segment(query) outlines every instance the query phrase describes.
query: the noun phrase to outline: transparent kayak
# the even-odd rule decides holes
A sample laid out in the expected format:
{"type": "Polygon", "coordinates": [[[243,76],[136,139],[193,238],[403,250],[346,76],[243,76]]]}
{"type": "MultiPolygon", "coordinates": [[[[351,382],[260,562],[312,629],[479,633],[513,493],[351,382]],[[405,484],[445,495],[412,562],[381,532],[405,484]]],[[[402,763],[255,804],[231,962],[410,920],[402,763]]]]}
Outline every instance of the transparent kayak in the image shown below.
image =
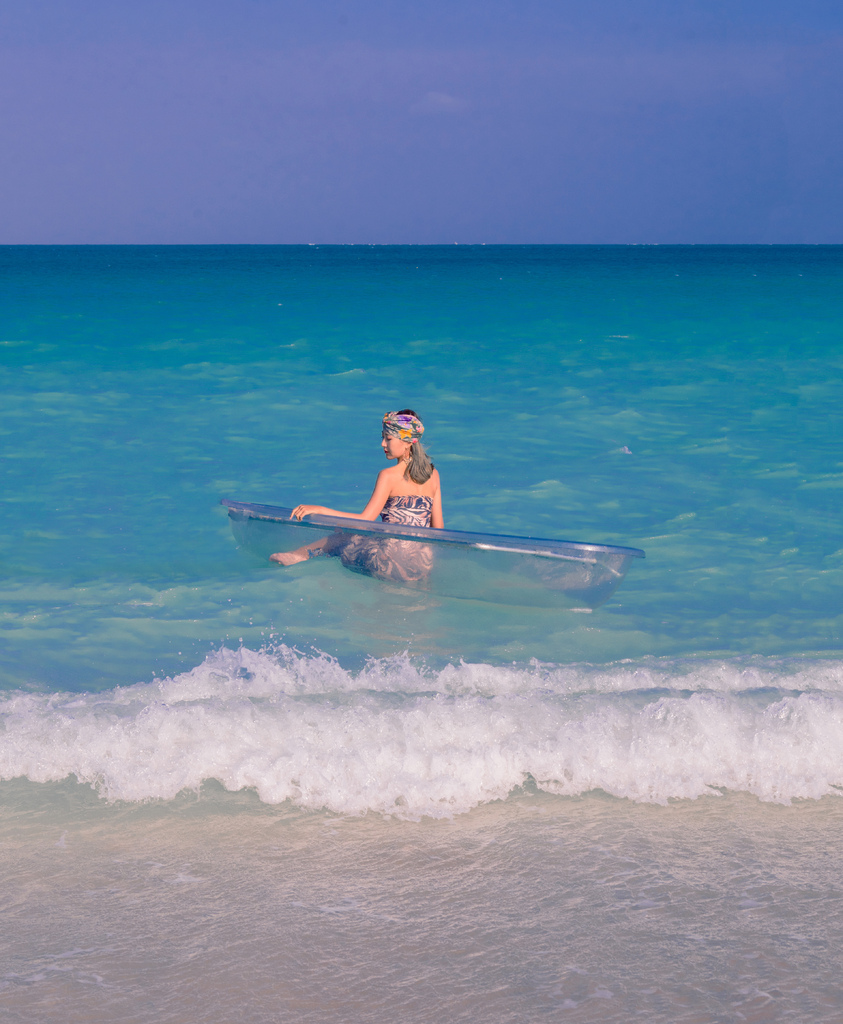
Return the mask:
{"type": "Polygon", "coordinates": [[[276,552],[312,546],[312,553],[337,557],[348,570],[404,587],[442,596],[508,605],[589,610],[607,601],[623,579],[633,559],[646,557],[638,548],[458,531],[313,514],[302,521],[291,519],[291,509],[222,499],[221,504],[227,506],[237,544],[263,559],[276,552]]]}

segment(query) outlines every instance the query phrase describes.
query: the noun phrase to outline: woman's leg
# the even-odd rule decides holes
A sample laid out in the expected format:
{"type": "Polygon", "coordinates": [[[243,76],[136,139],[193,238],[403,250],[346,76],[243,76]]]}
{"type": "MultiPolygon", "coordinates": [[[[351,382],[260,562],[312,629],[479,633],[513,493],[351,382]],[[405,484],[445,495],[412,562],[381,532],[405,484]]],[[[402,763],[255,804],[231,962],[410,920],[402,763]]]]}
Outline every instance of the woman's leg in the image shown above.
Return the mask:
{"type": "Polygon", "coordinates": [[[292,551],[274,553],[269,556],[269,560],[287,566],[295,564],[316,556],[324,554],[328,555],[332,554],[338,545],[340,534],[334,534],[308,544],[292,551]]]}

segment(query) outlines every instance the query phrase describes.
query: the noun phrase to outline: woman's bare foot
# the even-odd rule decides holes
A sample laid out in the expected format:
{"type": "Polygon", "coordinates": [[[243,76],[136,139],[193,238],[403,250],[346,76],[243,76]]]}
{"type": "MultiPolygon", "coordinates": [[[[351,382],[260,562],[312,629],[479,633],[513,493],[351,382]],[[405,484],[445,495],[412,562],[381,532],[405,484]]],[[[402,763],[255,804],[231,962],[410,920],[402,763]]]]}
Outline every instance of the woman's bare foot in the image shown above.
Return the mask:
{"type": "Polygon", "coordinates": [[[307,551],[295,550],[296,551],[282,552],[275,553],[269,556],[269,560],[285,566],[289,566],[306,560],[310,557],[307,551]]]}

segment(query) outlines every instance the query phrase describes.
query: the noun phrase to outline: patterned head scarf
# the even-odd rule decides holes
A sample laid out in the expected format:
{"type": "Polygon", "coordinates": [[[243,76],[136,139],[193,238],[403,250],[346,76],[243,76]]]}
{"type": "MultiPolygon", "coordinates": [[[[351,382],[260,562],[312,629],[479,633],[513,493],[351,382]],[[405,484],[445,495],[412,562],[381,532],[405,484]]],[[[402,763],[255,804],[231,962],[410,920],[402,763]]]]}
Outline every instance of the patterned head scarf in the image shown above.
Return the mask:
{"type": "Polygon", "coordinates": [[[383,419],[383,435],[387,437],[393,437],[412,444],[420,439],[424,431],[424,427],[421,421],[415,416],[393,412],[388,412],[383,419]]]}

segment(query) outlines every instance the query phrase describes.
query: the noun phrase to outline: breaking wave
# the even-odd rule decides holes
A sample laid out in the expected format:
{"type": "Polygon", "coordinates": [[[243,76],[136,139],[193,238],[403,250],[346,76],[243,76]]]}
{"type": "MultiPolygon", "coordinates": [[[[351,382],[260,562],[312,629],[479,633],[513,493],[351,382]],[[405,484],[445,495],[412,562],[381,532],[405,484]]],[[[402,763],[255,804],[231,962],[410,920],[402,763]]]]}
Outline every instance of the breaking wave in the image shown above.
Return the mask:
{"type": "Polygon", "coordinates": [[[784,802],[841,793],[843,785],[843,661],[661,662],[631,664],[505,667],[464,663],[433,671],[402,657],[372,662],[355,674],[326,656],[307,656],[283,646],[273,650],[217,649],[188,673],[100,693],[70,694],[11,693],[0,702],[0,777],[47,782],[74,776],[110,801],[168,800],[213,778],[232,791],[251,786],[263,801],[350,814],[371,811],[408,818],[446,817],[501,798],[527,783],[549,793],[573,796],[596,790],[637,801],[661,803],[729,790],[750,792],[762,800],[784,802]]]}

